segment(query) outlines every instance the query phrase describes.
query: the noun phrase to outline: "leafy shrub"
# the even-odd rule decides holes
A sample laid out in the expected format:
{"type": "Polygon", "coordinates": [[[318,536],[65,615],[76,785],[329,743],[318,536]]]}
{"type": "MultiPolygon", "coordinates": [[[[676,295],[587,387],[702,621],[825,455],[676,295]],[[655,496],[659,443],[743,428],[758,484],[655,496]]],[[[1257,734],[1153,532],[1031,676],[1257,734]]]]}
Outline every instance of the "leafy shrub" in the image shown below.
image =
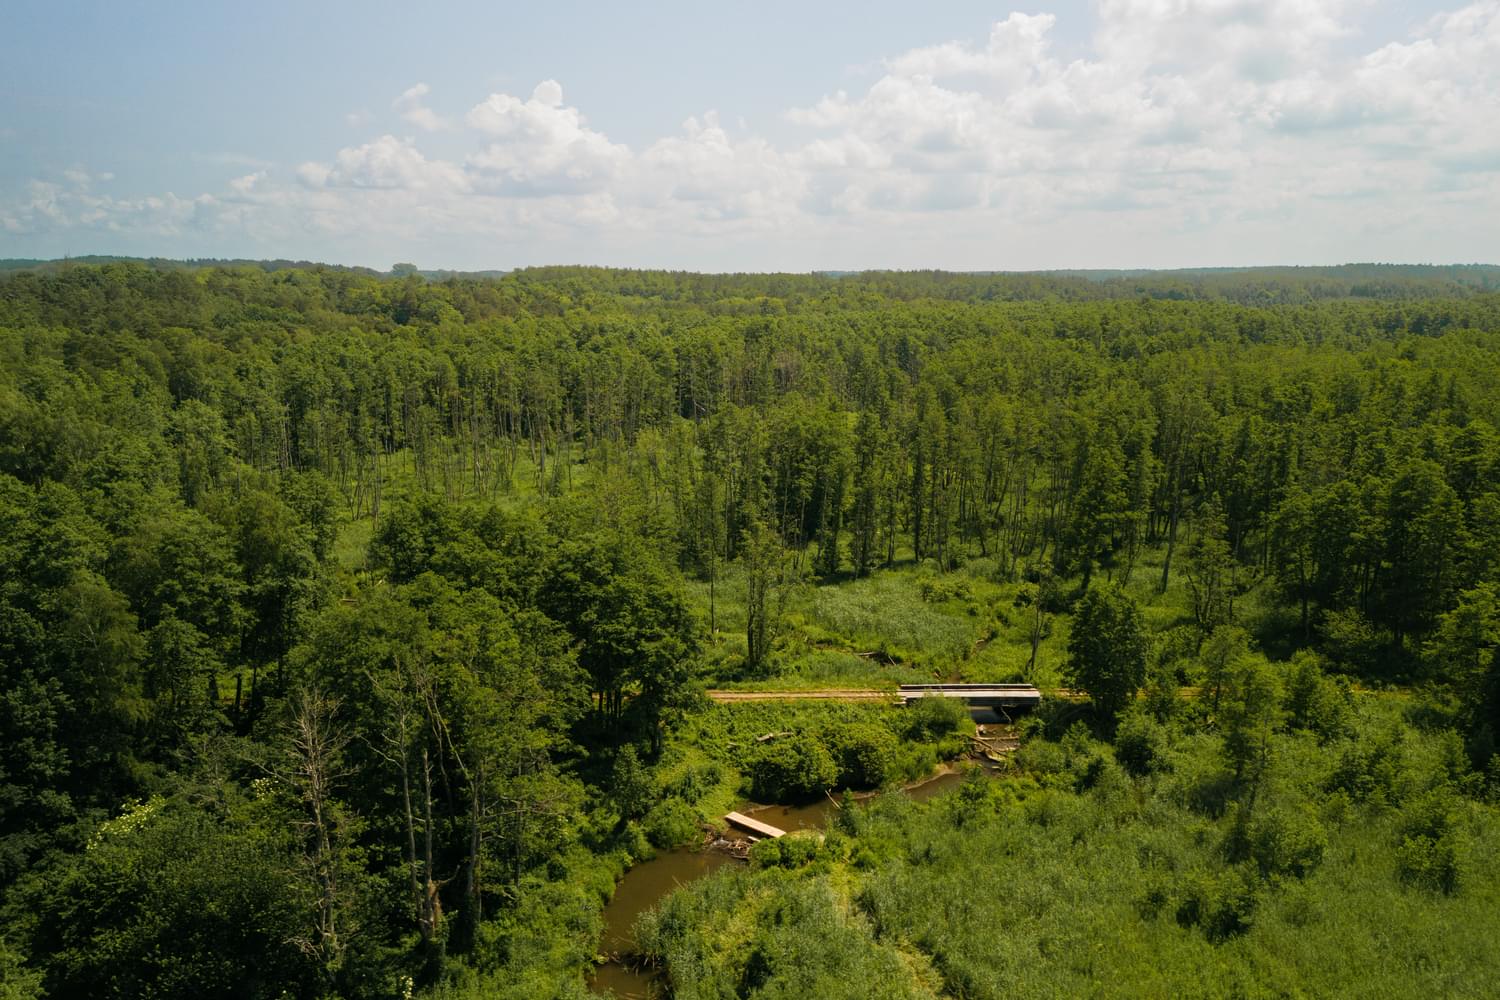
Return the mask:
{"type": "Polygon", "coordinates": [[[646,836],[656,848],[669,849],[694,843],[700,838],[699,818],[693,808],[680,798],[669,797],[657,804],[646,816],[642,824],[646,836]]]}
{"type": "Polygon", "coordinates": [[[923,600],[929,603],[942,603],[953,600],[970,600],[973,596],[970,581],[962,577],[954,576],[942,576],[936,577],[923,575],[919,581],[919,588],[923,600]]]}
{"type": "Polygon", "coordinates": [[[905,710],[905,738],[912,741],[933,742],[960,731],[969,720],[968,711],[964,704],[956,699],[938,697],[916,699],[905,710]]]}
{"type": "Polygon", "coordinates": [[[1327,848],[1327,835],[1319,821],[1309,813],[1271,810],[1255,820],[1249,831],[1249,854],[1264,877],[1283,876],[1304,877],[1321,863],[1327,848]]]}
{"type": "Polygon", "coordinates": [[[1373,674],[1381,664],[1388,642],[1369,620],[1356,610],[1343,611],[1331,610],[1325,614],[1323,628],[1326,650],[1337,665],[1348,668],[1352,673],[1373,674]]]}
{"type": "Polygon", "coordinates": [[[1292,727],[1313,732],[1325,741],[1348,734],[1351,724],[1347,692],[1324,674],[1320,657],[1308,651],[1300,651],[1293,657],[1288,671],[1285,693],[1289,721],[1292,727]]]}
{"type": "Polygon", "coordinates": [[[723,772],[718,764],[711,763],[700,766],[688,766],[682,774],[666,784],[663,789],[665,795],[679,798],[689,804],[697,803],[705,795],[719,785],[723,779],[723,772]]]}
{"type": "Polygon", "coordinates": [[[810,863],[817,857],[820,845],[819,838],[815,835],[793,833],[777,839],[781,846],[780,863],[785,868],[798,868],[810,863]]]}
{"type": "Polygon", "coordinates": [[[1131,774],[1142,777],[1166,766],[1167,736],[1165,729],[1148,713],[1139,709],[1132,709],[1122,717],[1114,743],[1115,756],[1121,765],[1131,774]]]}
{"type": "Polygon", "coordinates": [[[1353,801],[1392,805],[1398,803],[1406,770],[1406,758],[1401,734],[1393,729],[1361,735],[1344,749],[1329,779],[1329,790],[1345,791],[1353,801]]]}
{"type": "Polygon", "coordinates": [[[898,749],[897,739],[885,726],[872,723],[849,723],[834,727],[825,734],[826,743],[839,768],[838,784],[843,787],[865,788],[881,786],[893,777],[898,749]]]}
{"type": "Polygon", "coordinates": [[[749,862],[753,868],[759,869],[779,867],[782,861],[782,846],[780,838],[770,838],[760,840],[751,845],[749,852],[749,862]]]}
{"type": "Polygon", "coordinates": [[[616,846],[628,856],[632,862],[650,859],[655,856],[655,851],[642,826],[637,821],[629,821],[619,835],[616,846]]]}
{"type": "Polygon", "coordinates": [[[928,777],[938,764],[939,756],[937,749],[931,744],[902,744],[897,746],[892,773],[892,780],[916,781],[928,777]]]}
{"type": "Polygon", "coordinates": [[[1452,837],[1415,836],[1405,838],[1397,849],[1397,872],[1403,882],[1451,895],[1459,890],[1462,882],[1462,873],[1456,844],[1452,837]]]}
{"type": "Polygon", "coordinates": [[[1005,576],[997,560],[985,557],[979,557],[968,560],[962,567],[962,572],[974,579],[996,582],[1002,582],[1005,576]]]}
{"type": "Polygon", "coordinates": [[[656,791],[650,770],[640,761],[635,747],[627,744],[618,752],[611,771],[609,789],[615,806],[625,819],[638,819],[647,813],[655,799],[656,791]]]}
{"type": "Polygon", "coordinates": [[[1439,790],[1428,794],[1405,811],[1398,826],[1401,842],[1397,849],[1397,872],[1403,882],[1451,895],[1459,890],[1463,881],[1460,844],[1461,832],[1458,827],[1453,800],[1447,792],[1439,790]]]}
{"type": "Polygon", "coordinates": [[[1258,900],[1254,880],[1243,868],[1235,867],[1216,873],[1201,873],[1189,883],[1176,911],[1177,922],[1184,927],[1199,927],[1211,941],[1220,942],[1247,931],[1252,925],[1258,900]]]}
{"type": "Polygon", "coordinates": [[[1182,713],[1183,701],[1180,692],[1181,679],[1174,663],[1157,663],[1148,668],[1143,702],[1146,711],[1159,723],[1168,723],[1182,713]]]}
{"type": "Polygon", "coordinates": [[[838,768],[827,748],[815,738],[805,735],[780,739],[764,745],[748,763],[751,797],[761,802],[788,802],[812,798],[834,785],[838,778],[838,768]]]}

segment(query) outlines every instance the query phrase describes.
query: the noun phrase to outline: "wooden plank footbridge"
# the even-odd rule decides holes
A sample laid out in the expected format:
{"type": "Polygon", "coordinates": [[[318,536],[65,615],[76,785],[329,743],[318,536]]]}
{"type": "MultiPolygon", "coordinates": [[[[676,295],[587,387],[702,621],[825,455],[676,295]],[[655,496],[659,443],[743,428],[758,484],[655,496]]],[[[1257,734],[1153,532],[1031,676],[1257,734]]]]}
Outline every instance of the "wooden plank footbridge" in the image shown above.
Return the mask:
{"type": "Polygon", "coordinates": [[[1035,707],[1041,701],[1041,693],[1035,686],[1027,684],[937,683],[933,684],[901,685],[894,691],[874,689],[827,689],[794,691],[749,691],[711,690],[706,693],[714,701],[727,703],[757,701],[813,700],[866,701],[907,704],[921,698],[942,697],[962,700],[971,707],[996,709],[1025,708],[1035,707]]]}
{"type": "Polygon", "coordinates": [[[738,812],[730,812],[725,817],[725,821],[731,825],[746,831],[760,838],[777,838],[785,835],[785,831],[738,812]]]}
{"type": "Polygon", "coordinates": [[[900,685],[896,693],[904,705],[918,699],[933,697],[942,697],[962,700],[971,707],[996,709],[1033,708],[1041,702],[1041,693],[1035,686],[1027,684],[1014,684],[955,683],[951,684],[900,685]]]}

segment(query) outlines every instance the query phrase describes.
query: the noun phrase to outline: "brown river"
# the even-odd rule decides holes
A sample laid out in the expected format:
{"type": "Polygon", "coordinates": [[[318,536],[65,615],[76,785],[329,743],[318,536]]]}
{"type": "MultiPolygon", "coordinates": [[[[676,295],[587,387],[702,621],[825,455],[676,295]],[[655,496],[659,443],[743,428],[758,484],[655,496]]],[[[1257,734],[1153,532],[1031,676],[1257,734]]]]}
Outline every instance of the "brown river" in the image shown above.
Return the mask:
{"type": "MultiPolygon", "coordinates": [[[[600,950],[607,955],[628,955],[634,951],[633,926],[637,917],[677,888],[726,865],[744,863],[727,854],[707,849],[681,849],[661,854],[628,870],[604,910],[605,928],[600,950]]],[[[594,992],[627,1000],[644,1000],[664,995],[651,970],[635,970],[617,960],[598,966],[588,984],[594,992]]],[[[786,831],[824,829],[837,805],[828,797],[801,806],[762,806],[743,809],[748,815],[786,831]]],[[[945,790],[955,787],[964,779],[958,771],[946,771],[905,789],[905,793],[922,802],[945,790]]]]}

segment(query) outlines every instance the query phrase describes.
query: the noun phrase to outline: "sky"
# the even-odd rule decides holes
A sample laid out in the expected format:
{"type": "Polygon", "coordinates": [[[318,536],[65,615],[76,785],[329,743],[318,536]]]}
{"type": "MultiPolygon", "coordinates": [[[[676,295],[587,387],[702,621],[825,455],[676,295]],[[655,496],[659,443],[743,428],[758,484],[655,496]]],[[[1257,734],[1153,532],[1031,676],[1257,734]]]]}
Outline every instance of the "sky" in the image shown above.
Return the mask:
{"type": "Polygon", "coordinates": [[[713,271],[900,269],[1005,270],[1327,264],[1355,261],[1500,263],[1500,0],[1461,3],[1354,0],[1093,0],[1024,6],[966,0],[741,3],[263,2],[252,4],[8,0],[0,49],[0,257],[131,256],[287,258],[369,266],[480,269],[568,263],[713,271]]]}

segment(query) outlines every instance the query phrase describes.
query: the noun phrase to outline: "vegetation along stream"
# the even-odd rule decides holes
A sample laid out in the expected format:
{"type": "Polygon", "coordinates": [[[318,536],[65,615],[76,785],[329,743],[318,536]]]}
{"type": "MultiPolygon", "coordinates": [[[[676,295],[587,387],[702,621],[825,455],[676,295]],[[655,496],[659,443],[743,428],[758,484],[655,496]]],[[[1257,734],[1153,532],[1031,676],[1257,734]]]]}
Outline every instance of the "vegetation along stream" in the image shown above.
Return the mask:
{"type": "MultiPolygon", "coordinates": [[[[612,958],[598,967],[589,984],[593,991],[623,998],[645,998],[657,995],[653,970],[633,967],[627,960],[634,949],[633,925],[639,916],[675,889],[730,864],[742,863],[736,857],[714,846],[668,851],[633,867],[620,882],[604,913],[605,927],[600,951],[612,958]]],[[[785,831],[823,830],[839,804],[828,797],[797,805],[768,805],[745,808],[746,814],[785,831]]],[[[964,773],[947,767],[932,777],[905,787],[903,791],[916,801],[925,801],[960,784],[964,773]]]]}

